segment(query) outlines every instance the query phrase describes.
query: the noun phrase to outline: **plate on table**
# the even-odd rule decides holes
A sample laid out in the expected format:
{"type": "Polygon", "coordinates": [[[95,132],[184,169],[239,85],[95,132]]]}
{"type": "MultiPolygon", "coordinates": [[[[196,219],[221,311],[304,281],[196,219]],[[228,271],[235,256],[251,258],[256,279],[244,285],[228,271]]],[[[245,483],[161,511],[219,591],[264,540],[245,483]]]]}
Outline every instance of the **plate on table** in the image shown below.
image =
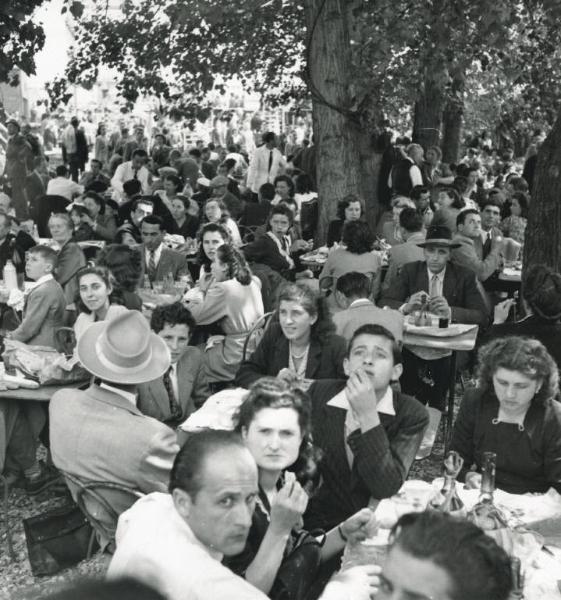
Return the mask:
{"type": "MultiPolygon", "coordinates": [[[[449,337],[453,337],[464,334],[478,327],[474,324],[454,324],[450,325],[446,328],[441,328],[436,324],[429,326],[417,326],[412,322],[406,320],[404,324],[404,332],[415,335],[414,334],[427,336],[444,338],[449,337]]],[[[439,322],[437,318],[435,322],[439,322]]]]}
{"type": "Polygon", "coordinates": [[[327,257],[325,255],[321,254],[314,253],[310,253],[301,256],[301,261],[314,262],[319,264],[323,264],[327,261],[327,257]]]}

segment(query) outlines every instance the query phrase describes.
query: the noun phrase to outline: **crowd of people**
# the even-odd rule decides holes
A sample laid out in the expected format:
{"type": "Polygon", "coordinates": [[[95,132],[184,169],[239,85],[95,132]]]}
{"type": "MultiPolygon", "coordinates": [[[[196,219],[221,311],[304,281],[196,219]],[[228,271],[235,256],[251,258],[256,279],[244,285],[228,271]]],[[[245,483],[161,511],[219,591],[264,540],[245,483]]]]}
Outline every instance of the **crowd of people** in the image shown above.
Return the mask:
{"type": "Polygon", "coordinates": [[[474,375],[476,385],[465,392],[451,437],[451,446],[465,461],[460,477],[469,488],[480,487],[484,452],[497,452],[497,486],[514,494],[561,491],[561,407],[559,394],[561,275],[542,264],[527,269],[519,304],[498,276],[509,256],[505,237],[523,246],[530,187],[509,154],[498,158],[491,148],[470,151],[458,165],[441,165],[439,148],[423,148],[400,138],[385,151],[379,193],[388,204],[375,229],[366,222],[364,200],[354,195],[343,197],[328,229],[326,258],[320,273],[301,258],[312,246],[308,208],[320,201],[315,190],[315,146],[305,143],[288,156],[279,150],[275,133],[267,132],[249,156],[239,144],[226,148],[198,144],[183,153],[158,129],[149,142],[142,126],[110,133],[100,124],[92,161],[83,160],[89,147],[76,117],[63,134],[64,160],[45,183],[41,169],[45,166],[14,119],[10,121],[4,191],[0,195],[0,271],[11,262],[26,289],[20,323],[10,323],[11,310],[2,310],[5,339],[62,350],[59,332],[72,329],[75,340],[71,358],[91,376],[90,386],[57,390],[49,404],[1,400],[6,426],[3,479],[34,496],[64,478],[74,499],[85,482],[107,482],[113,486],[99,491],[105,504],[86,496],[85,509],[94,516],[100,546],[112,554],[107,590],[125,576],[154,588],[153,598],[182,599],[421,598],[506,600],[512,587],[508,554],[473,524],[432,512],[404,515],[394,527],[385,564],[340,568],[344,546],[366,539],[373,529],[375,505],[399,492],[418,453],[430,420],[427,406],[442,413],[452,374],[450,352],[403,344],[405,321],[428,314],[446,322],[478,325],[478,350],[461,357],[461,367],[474,375]],[[184,425],[216,392],[246,390],[227,430],[188,431],[184,425]],[[143,292],[160,293],[172,289],[176,297],[146,312],[143,292]],[[47,464],[37,459],[40,442],[49,450],[47,464]]]}

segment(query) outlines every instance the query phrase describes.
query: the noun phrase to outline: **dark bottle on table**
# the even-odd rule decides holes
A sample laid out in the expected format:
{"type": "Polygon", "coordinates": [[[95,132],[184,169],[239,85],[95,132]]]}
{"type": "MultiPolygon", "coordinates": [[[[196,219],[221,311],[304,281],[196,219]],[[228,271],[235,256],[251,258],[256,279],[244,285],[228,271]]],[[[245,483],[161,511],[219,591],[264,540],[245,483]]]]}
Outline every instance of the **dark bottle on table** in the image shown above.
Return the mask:
{"type": "Polygon", "coordinates": [[[433,497],[429,503],[429,509],[448,513],[454,516],[464,518],[466,515],[466,509],[464,504],[457,492],[456,485],[456,479],[463,465],[463,458],[455,451],[450,451],[444,461],[444,480],[443,487],[433,497]]]}
{"type": "Polygon", "coordinates": [[[477,503],[472,509],[468,515],[468,519],[480,527],[485,530],[495,530],[507,527],[506,519],[494,502],[496,463],[496,453],[492,452],[484,452],[483,457],[482,478],[479,498],[477,503]]]}

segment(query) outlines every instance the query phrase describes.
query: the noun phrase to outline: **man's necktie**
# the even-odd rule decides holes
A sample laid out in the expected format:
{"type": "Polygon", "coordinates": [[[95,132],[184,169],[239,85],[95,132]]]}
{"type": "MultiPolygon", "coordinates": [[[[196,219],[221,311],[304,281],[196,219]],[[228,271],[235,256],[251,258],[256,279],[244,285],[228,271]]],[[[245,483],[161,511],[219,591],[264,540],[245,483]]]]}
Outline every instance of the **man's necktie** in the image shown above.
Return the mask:
{"type": "Polygon", "coordinates": [[[491,231],[487,232],[487,237],[483,245],[483,259],[484,259],[488,256],[491,251],[492,244],[492,240],[491,231]]]}
{"type": "Polygon", "coordinates": [[[133,178],[134,180],[138,180],[138,169],[135,169],[133,174],[133,178]]]}
{"type": "Polygon", "coordinates": [[[438,284],[438,277],[437,275],[433,275],[431,279],[430,286],[430,298],[434,298],[440,295],[438,292],[439,285],[438,284]]]}
{"type": "Polygon", "coordinates": [[[170,366],[163,376],[163,380],[164,386],[168,395],[170,411],[170,420],[175,420],[180,418],[182,413],[181,408],[178,403],[175,394],[171,378],[171,373],[173,368],[174,367],[170,366]]]}
{"type": "Polygon", "coordinates": [[[271,168],[272,170],[273,158],[273,150],[270,151],[270,152],[268,164],[268,171],[270,174],[271,168]]]}
{"type": "Polygon", "coordinates": [[[155,250],[150,250],[149,253],[148,271],[149,279],[154,282],[156,271],[156,263],[155,250]]]}

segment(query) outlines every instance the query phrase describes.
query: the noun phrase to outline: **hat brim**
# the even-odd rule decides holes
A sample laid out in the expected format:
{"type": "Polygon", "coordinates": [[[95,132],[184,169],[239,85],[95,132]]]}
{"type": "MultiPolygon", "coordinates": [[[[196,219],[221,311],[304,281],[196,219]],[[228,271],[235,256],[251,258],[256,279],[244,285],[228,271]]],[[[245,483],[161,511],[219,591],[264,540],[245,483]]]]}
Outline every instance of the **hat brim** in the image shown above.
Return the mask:
{"type": "Polygon", "coordinates": [[[437,246],[451,248],[459,248],[462,244],[443,238],[430,238],[422,242],[417,243],[418,247],[424,248],[428,246],[437,246]]]}
{"type": "Polygon", "coordinates": [[[150,332],[150,343],[152,351],[152,358],[149,365],[138,368],[122,369],[118,372],[112,370],[100,361],[96,349],[96,343],[99,337],[109,322],[103,321],[90,325],[79,339],[77,346],[77,357],[86,370],[105,381],[130,385],[149,382],[162,376],[170,366],[170,353],[166,344],[156,333],[150,332]]]}

